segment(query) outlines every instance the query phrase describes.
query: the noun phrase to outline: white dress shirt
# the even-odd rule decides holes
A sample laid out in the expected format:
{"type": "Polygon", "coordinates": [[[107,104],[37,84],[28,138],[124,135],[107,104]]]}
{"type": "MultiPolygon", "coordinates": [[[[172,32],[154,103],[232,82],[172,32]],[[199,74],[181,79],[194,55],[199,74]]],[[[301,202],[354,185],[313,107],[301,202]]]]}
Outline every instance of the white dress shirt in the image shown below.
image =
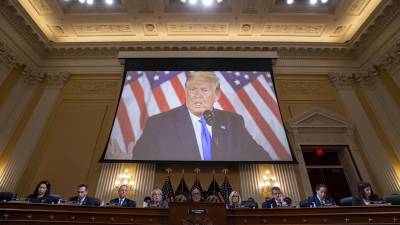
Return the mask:
{"type": "MultiPolygon", "coordinates": [[[[201,158],[201,160],[204,160],[202,144],[202,140],[201,135],[202,126],[200,121],[201,117],[199,117],[193,114],[189,111],[190,116],[193,126],[195,133],[196,139],[198,146],[199,151],[201,158]]],[[[209,126],[207,123],[207,128],[212,138],[212,126],[209,126]]]]}

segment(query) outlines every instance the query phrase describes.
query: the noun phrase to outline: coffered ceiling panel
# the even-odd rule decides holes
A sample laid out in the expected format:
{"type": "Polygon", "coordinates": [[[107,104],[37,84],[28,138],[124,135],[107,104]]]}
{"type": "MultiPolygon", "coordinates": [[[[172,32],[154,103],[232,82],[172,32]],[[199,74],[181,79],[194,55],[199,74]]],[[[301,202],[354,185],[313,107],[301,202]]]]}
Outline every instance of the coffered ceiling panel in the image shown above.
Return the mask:
{"type": "Polygon", "coordinates": [[[331,0],[325,4],[310,5],[307,0],[295,0],[295,4],[287,5],[285,0],[226,0],[212,7],[190,6],[184,4],[179,0],[115,0],[112,6],[105,4],[103,0],[94,0],[94,4],[90,6],[71,0],[16,0],[12,3],[24,10],[26,15],[30,17],[48,40],[55,43],[72,42],[118,42],[157,41],[235,41],[258,42],[306,42],[329,43],[343,43],[351,39],[382,0],[331,0]]]}

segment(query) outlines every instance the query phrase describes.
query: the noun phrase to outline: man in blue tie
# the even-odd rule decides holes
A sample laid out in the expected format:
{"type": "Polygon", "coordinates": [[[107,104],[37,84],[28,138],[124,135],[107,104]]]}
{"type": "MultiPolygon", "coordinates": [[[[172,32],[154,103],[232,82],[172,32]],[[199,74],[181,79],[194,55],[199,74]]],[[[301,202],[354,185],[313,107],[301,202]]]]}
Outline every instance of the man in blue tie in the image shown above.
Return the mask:
{"type": "Polygon", "coordinates": [[[316,187],[315,192],[316,190],[316,194],[307,198],[307,203],[308,207],[314,207],[327,206],[331,206],[336,204],[333,198],[327,197],[328,188],[327,185],[323,184],[318,184],[316,187]]]}
{"type": "Polygon", "coordinates": [[[235,113],[215,109],[214,105],[221,97],[219,78],[212,72],[201,71],[195,72],[188,76],[185,86],[185,105],[180,106],[169,111],[152,116],[147,121],[142,136],[140,137],[133,150],[133,159],[138,160],[199,161],[197,160],[212,161],[262,161],[271,160],[269,155],[251,136],[245,127],[243,117],[235,113]],[[205,118],[205,112],[209,112],[211,116],[205,118]]]}
{"type": "Polygon", "coordinates": [[[136,202],[132,200],[127,198],[128,193],[129,189],[127,185],[122,185],[119,187],[118,194],[118,198],[117,198],[110,200],[110,205],[115,205],[121,207],[130,207],[132,208],[136,207],[136,202]]]}

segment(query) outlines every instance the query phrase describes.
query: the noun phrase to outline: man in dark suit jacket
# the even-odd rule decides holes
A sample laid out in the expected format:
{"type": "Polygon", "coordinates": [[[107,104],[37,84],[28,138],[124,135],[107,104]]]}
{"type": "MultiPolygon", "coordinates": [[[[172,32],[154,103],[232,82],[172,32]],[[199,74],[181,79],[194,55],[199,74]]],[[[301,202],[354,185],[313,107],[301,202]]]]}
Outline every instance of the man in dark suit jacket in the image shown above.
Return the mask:
{"type": "Polygon", "coordinates": [[[99,199],[94,198],[86,196],[88,195],[88,186],[84,184],[82,184],[78,186],[78,192],[77,190],[78,195],[70,198],[69,201],[73,202],[79,205],[88,206],[100,206],[101,203],[99,199]]]}
{"type": "Polygon", "coordinates": [[[136,202],[127,198],[126,199],[128,192],[128,186],[126,185],[122,185],[119,187],[118,194],[118,198],[117,198],[110,200],[110,205],[114,205],[122,207],[128,207],[135,208],[136,206],[136,202]]]}
{"type": "Polygon", "coordinates": [[[271,192],[272,194],[272,198],[266,201],[262,204],[262,208],[273,208],[282,207],[286,207],[290,206],[291,202],[291,199],[289,198],[283,198],[283,195],[279,187],[272,187],[271,192]]]}
{"type": "Polygon", "coordinates": [[[316,195],[315,195],[308,197],[307,202],[308,207],[318,207],[328,205],[336,205],[335,200],[326,196],[328,189],[327,190],[327,185],[323,184],[320,184],[316,186],[316,195]]]}
{"type": "Polygon", "coordinates": [[[176,160],[195,161],[200,160],[233,161],[239,160],[248,161],[263,161],[271,159],[268,153],[259,145],[255,141],[251,136],[245,127],[243,118],[239,115],[235,113],[214,109],[213,105],[219,98],[220,94],[219,85],[219,81],[215,74],[211,72],[195,72],[187,79],[185,92],[186,98],[186,105],[181,106],[166,112],[152,116],[147,121],[142,135],[136,144],[133,150],[133,158],[136,160],[176,160]],[[207,129],[212,137],[211,146],[211,158],[206,158],[202,143],[202,134],[203,130],[200,120],[203,120],[203,113],[208,110],[212,111],[213,124],[207,124],[207,129]]]}

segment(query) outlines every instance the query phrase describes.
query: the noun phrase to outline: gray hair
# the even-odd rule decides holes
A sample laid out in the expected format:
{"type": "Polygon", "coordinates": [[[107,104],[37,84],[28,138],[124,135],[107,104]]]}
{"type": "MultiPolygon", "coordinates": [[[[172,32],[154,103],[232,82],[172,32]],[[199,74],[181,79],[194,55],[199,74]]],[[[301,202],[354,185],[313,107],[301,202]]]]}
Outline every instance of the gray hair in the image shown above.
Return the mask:
{"type": "Polygon", "coordinates": [[[185,83],[186,88],[188,83],[188,82],[192,80],[199,80],[209,82],[213,84],[215,88],[215,90],[220,90],[220,82],[218,77],[213,72],[209,71],[194,71],[196,72],[192,72],[191,75],[189,75],[185,83]]]}

